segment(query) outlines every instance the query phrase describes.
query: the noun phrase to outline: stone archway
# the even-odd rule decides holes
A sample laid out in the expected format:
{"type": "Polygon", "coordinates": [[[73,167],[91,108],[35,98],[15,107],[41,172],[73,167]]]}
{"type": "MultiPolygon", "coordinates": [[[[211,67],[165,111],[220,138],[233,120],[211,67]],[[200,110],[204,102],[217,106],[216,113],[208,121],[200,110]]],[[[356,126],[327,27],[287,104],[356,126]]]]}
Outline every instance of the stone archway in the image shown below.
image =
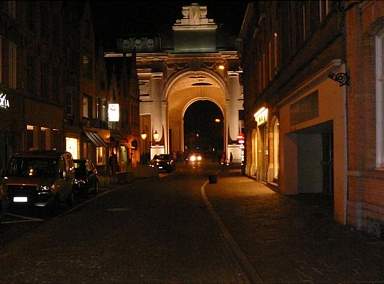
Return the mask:
{"type": "MultiPolygon", "coordinates": [[[[189,106],[198,101],[203,100],[207,100],[216,104],[220,109],[223,115],[225,128],[226,130],[228,123],[226,105],[226,94],[227,92],[225,84],[219,76],[204,70],[189,70],[179,74],[169,81],[169,83],[165,91],[165,97],[167,101],[167,127],[168,131],[167,148],[168,152],[184,152],[184,115],[189,106]]],[[[224,147],[226,150],[227,140],[227,131],[224,132],[224,147]]]]}

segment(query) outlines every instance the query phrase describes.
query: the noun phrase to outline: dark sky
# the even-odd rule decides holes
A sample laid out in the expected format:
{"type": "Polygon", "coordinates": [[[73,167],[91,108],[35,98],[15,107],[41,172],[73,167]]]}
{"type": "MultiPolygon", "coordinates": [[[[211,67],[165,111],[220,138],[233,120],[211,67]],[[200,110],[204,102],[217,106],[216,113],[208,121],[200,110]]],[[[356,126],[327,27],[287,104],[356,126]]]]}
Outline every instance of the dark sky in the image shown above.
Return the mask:
{"type": "Polygon", "coordinates": [[[99,38],[110,39],[120,36],[149,36],[154,35],[164,30],[171,31],[172,27],[176,20],[182,18],[181,9],[183,5],[189,5],[193,2],[199,3],[201,5],[206,5],[208,10],[208,18],[213,18],[218,25],[223,25],[224,29],[233,34],[237,35],[240,29],[246,6],[246,1],[145,1],[136,2],[132,1],[119,1],[113,0],[105,1],[97,0],[91,2],[96,29],[99,38]]]}

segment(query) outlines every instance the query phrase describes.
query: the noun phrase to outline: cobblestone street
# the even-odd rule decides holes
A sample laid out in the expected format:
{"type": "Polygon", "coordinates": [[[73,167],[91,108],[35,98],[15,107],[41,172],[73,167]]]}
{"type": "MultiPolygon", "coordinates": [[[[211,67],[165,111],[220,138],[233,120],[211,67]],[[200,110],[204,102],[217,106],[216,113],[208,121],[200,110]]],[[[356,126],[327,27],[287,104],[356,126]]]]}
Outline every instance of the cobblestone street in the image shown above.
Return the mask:
{"type": "Polygon", "coordinates": [[[227,169],[218,178],[217,184],[209,184],[206,188],[208,197],[230,232],[261,278],[268,283],[384,283],[384,241],[353,230],[349,227],[337,224],[332,219],[332,211],[328,202],[319,196],[314,195],[284,196],[249,178],[240,175],[239,171],[232,169],[227,169]]]}

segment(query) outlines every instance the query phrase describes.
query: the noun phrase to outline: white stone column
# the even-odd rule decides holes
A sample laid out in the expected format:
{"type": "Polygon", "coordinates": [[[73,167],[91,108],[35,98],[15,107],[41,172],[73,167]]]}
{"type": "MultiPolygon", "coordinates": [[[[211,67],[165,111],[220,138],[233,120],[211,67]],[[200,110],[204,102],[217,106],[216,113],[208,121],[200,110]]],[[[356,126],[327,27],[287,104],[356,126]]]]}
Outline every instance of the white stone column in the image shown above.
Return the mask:
{"type": "Polygon", "coordinates": [[[151,148],[151,160],[155,154],[160,154],[165,153],[165,149],[164,145],[160,145],[159,143],[163,137],[163,128],[166,132],[165,123],[166,119],[166,115],[164,115],[163,104],[163,97],[162,99],[163,91],[163,72],[156,72],[158,73],[153,73],[150,82],[150,95],[152,99],[151,114],[151,121],[152,129],[151,138],[153,142],[151,148]],[[155,131],[159,134],[159,137],[156,141],[153,136],[155,131]]]}
{"type": "Polygon", "coordinates": [[[163,118],[162,100],[163,82],[163,73],[159,72],[157,73],[153,73],[152,76],[150,83],[150,95],[152,99],[151,116],[152,133],[151,134],[153,140],[153,134],[156,130],[159,135],[159,139],[157,142],[161,140],[162,138],[162,130],[163,122],[165,118],[163,118]]]}
{"type": "MultiPolygon", "coordinates": [[[[239,112],[242,108],[241,93],[241,89],[239,81],[239,77],[238,73],[229,71],[228,74],[228,95],[226,103],[227,115],[227,126],[229,131],[228,135],[231,140],[236,141],[238,136],[240,133],[239,112]]],[[[233,143],[231,144],[228,140],[227,153],[227,159],[229,159],[232,153],[233,162],[241,162],[241,150],[240,145],[233,143]]]]}

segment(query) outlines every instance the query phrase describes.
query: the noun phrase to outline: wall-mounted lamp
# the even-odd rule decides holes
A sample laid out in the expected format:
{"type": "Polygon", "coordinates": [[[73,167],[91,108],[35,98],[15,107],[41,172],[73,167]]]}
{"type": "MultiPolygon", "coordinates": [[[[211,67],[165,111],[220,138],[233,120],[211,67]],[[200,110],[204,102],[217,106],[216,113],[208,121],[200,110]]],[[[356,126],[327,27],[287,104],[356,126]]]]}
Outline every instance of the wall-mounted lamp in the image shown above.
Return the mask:
{"type": "Polygon", "coordinates": [[[221,64],[218,66],[219,71],[220,70],[224,70],[225,68],[225,66],[221,64]]]}
{"type": "Polygon", "coordinates": [[[327,76],[331,79],[337,82],[338,82],[340,87],[345,85],[349,86],[350,80],[350,78],[349,75],[345,72],[334,73],[332,72],[327,76]]]}
{"type": "Polygon", "coordinates": [[[155,141],[158,141],[160,137],[159,133],[158,133],[156,129],[153,134],[153,137],[155,141]]]}

